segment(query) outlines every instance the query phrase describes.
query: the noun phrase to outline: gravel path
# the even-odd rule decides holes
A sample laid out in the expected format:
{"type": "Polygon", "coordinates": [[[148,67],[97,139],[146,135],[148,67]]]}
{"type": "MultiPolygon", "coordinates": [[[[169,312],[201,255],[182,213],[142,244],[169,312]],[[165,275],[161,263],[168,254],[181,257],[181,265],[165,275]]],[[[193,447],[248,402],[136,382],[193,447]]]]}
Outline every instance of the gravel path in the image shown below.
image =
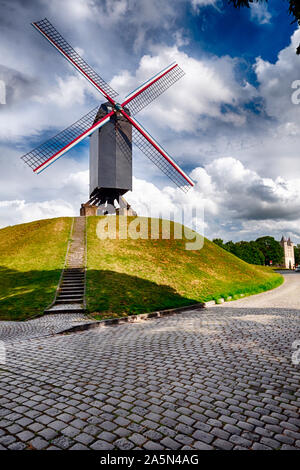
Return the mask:
{"type": "Polygon", "coordinates": [[[300,319],[297,299],[300,276],[288,274],[284,285],[275,291],[222,306],[139,322],[69,334],[44,337],[6,343],[6,360],[0,364],[0,449],[155,449],[300,449],[300,366],[292,363],[292,342],[300,338],[300,319]],[[295,308],[281,306],[287,292],[295,308]],[[260,307],[256,303],[265,299],[260,307]]]}

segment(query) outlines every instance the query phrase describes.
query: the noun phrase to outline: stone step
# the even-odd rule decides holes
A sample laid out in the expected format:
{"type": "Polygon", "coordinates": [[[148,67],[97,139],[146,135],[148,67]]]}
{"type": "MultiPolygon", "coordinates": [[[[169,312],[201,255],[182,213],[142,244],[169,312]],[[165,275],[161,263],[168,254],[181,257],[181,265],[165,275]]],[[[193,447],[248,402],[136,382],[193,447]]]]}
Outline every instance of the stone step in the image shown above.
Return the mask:
{"type": "Polygon", "coordinates": [[[49,308],[50,309],[45,310],[45,313],[55,314],[62,313],[84,313],[85,309],[83,308],[82,304],[74,303],[72,304],[59,304],[49,308]]]}
{"type": "Polygon", "coordinates": [[[84,274],[84,268],[80,267],[74,267],[69,269],[65,269],[64,273],[66,274],[69,273],[84,274]]]}
{"type": "Polygon", "coordinates": [[[67,273],[65,272],[63,277],[68,276],[84,276],[84,273],[82,272],[67,272],[67,273]]]}
{"type": "Polygon", "coordinates": [[[73,281],[71,278],[70,280],[64,281],[61,283],[61,285],[66,284],[64,285],[68,286],[72,284],[73,285],[80,286],[84,285],[84,281],[82,280],[76,281],[78,280],[73,281]]]}
{"type": "Polygon", "coordinates": [[[84,294],[84,289],[79,289],[81,290],[75,289],[77,290],[73,289],[75,290],[60,290],[59,294],[58,295],[59,297],[64,296],[83,296],[84,294]]]}
{"type": "Polygon", "coordinates": [[[62,280],[69,279],[83,279],[86,277],[83,275],[65,275],[67,276],[63,276],[62,280]]]}
{"type": "Polygon", "coordinates": [[[77,271],[77,269],[81,271],[83,271],[84,268],[83,267],[81,264],[82,263],[77,263],[75,264],[74,262],[74,265],[70,265],[69,264],[68,269],[71,271],[76,269],[77,271]]]}
{"type": "Polygon", "coordinates": [[[84,280],[85,278],[85,276],[80,276],[78,275],[74,276],[76,275],[72,276],[68,275],[69,276],[63,276],[62,281],[67,280],[75,280],[73,279],[77,280],[75,279],[84,280]]]}
{"type": "Polygon", "coordinates": [[[84,273],[82,272],[66,272],[65,271],[64,276],[84,276],[84,273]]]}
{"type": "Polygon", "coordinates": [[[63,278],[70,277],[82,277],[83,279],[84,275],[83,273],[65,273],[63,276],[63,278]]]}
{"type": "MultiPolygon", "coordinates": [[[[71,270],[70,269],[70,271],[71,271],[71,270]]],[[[82,271],[81,270],[81,272],[82,272],[82,271]]]]}
{"type": "Polygon", "coordinates": [[[84,280],[69,280],[65,281],[63,280],[61,284],[62,286],[63,284],[68,285],[72,284],[79,285],[84,285],[84,280]]]}
{"type": "Polygon", "coordinates": [[[67,281],[63,281],[61,285],[67,285],[65,286],[76,285],[84,285],[84,282],[80,280],[80,281],[75,280],[77,281],[75,281],[69,280],[67,281]]]}
{"type": "Polygon", "coordinates": [[[60,290],[63,289],[67,289],[71,290],[78,289],[83,289],[84,287],[84,282],[76,282],[78,283],[74,283],[70,285],[71,284],[61,284],[60,289],[60,290]]]}
{"type": "Polygon", "coordinates": [[[67,287],[69,286],[62,287],[59,289],[61,293],[62,292],[73,292],[78,291],[82,292],[84,291],[84,287],[83,285],[81,286],[67,287]]]}
{"type": "Polygon", "coordinates": [[[64,276],[62,277],[77,276],[84,277],[84,273],[83,273],[77,272],[79,273],[64,273],[64,276]]]}
{"type": "Polygon", "coordinates": [[[83,293],[71,293],[73,294],[69,293],[60,293],[58,296],[59,299],[68,298],[72,298],[70,297],[75,298],[81,298],[83,297],[83,293]]]}
{"type": "Polygon", "coordinates": [[[83,286],[84,288],[84,282],[65,282],[61,284],[60,289],[72,289],[78,287],[80,290],[83,286]]]}
{"type": "Polygon", "coordinates": [[[84,273],[80,272],[73,273],[69,272],[68,273],[64,273],[64,276],[62,277],[69,276],[84,276],[84,273]]]}
{"type": "Polygon", "coordinates": [[[56,302],[62,302],[67,301],[67,302],[71,301],[73,302],[82,303],[83,301],[83,296],[75,296],[71,295],[73,296],[64,296],[60,297],[60,295],[57,299],[56,302]]]}
{"type": "Polygon", "coordinates": [[[74,263],[71,267],[69,264],[69,266],[65,268],[65,272],[84,272],[85,270],[83,266],[82,265],[78,265],[78,263],[74,263]]]}
{"type": "Polygon", "coordinates": [[[56,304],[70,304],[74,303],[81,304],[83,299],[82,297],[80,298],[69,298],[59,299],[61,298],[56,299],[56,304]]]}
{"type": "Polygon", "coordinates": [[[65,270],[64,273],[65,274],[84,274],[84,270],[82,269],[67,269],[69,270],[65,270]]]}
{"type": "Polygon", "coordinates": [[[59,292],[66,292],[64,291],[71,292],[75,292],[79,291],[83,293],[84,291],[84,286],[80,285],[82,286],[73,286],[70,288],[71,287],[66,287],[64,286],[59,289],[59,292]]]}
{"type": "Polygon", "coordinates": [[[60,292],[58,295],[59,298],[64,297],[83,297],[83,292],[79,292],[79,293],[73,291],[72,293],[70,292],[60,292]]]}
{"type": "Polygon", "coordinates": [[[77,262],[75,266],[75,264],[66,268],[64,272],[67,273],[82,273],[80,274],[84,273],[85,270],[84,269],[82,266],[78,266],[77,262]]]}
{"type": "Polygon", "coordinates": [[[84,311],[85,278],[85,235],[84,233],[86,221],[85,217],[78,217],[74,219],[73,232],[71,235],[71,240],[67,257],[66,266],[63,273],[55,301],[54,305],[48,308],[46,312],[57,313],[70,313],[84,311]]]}

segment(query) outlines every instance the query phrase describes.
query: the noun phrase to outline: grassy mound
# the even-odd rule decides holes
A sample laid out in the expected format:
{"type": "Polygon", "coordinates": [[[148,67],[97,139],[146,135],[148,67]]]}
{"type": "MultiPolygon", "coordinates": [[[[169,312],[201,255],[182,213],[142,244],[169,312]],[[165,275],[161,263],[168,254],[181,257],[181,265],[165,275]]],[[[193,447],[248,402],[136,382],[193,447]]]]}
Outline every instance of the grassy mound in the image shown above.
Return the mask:
{"type": "Polygon", "coordinates": [[[41,314],[46,306],[52,302],[64,262],[70,231],[72,218],[56,218],[8,227],[0,230],[0,320],[21,320],[41,314]]]}
{"type": "MultiPolygon", "coordinates": [[[[282,283],[283,278],[269,268],[249,265],[205,239],[203,249],[191,251],[185,249],[186,244],[194,241],[190,239],[196,236],[200,245],[203,240],[200,235],[188,230],[184,239],[174,239],[173,232],[174,224],[171,222],[171,239],[164,239],[166,232],[159,226],[159,239],[146,238],[150,235],[150,227],[143,227],[140,233],[135,229],[136,238],[121,239],[119,232],[116,239],[98,239],[97,228],[99,222],[103,223],[104,217],[88,217],[88,248],[87,303],[88,311],[98,318],[121,316],[192,304],[198,302],[227,297],[237,298],[242,293],[252,294],[276,287],[282,283]]],[[[55,218],[0,229],[0,320],[22,320],[42,314],[45,307],[52,302],[64,262],[72,222],[72,218],[55,218]]],[[[112,221],[117,221],[124,218],[108,217],[112,221]]],[[[137,219],[129,218],[130,227],[137,219]]],[[[110,228],[109,236],[114,231],[110,228]]],[[[142,220],[148,223],[148,218],[142,220]]]]}
{"type": "MultiPolygon", "coordinates": [[[[277,287],[283,282],[283,278],[269,268],[250,265],[205,239],[203,249],[192,251],[184,249],[194,235],[200,243],[201,236],[189,230],[183,239],[163,239],[162,227],[159,228],[159,239],[122,239],[118,231],[118,217],[107,217],[117,221],[117,239],[100,239],[96,236],[98,223],[104,218],[96,217],[88,217],[88,240],[87,306],[87,308],[98,319],[122,316],[187,305],[220,298],[238,298],[241,293],[252,294],[277,287]]],[[[150,236],[150,221],[145,217],[144,222],[148,224],[148,228],[142,226],[140,236],[146,238],[150,236]]],[[[114,236],[114,223],[110,221],[111,227],[107,228],[107,236],[114,236]]],[[[174,232],[174,224],[171,222],[171,236],[174,232]]],[[[128,218],[129,225],[133,222],[133,218],[128,218]]]]}

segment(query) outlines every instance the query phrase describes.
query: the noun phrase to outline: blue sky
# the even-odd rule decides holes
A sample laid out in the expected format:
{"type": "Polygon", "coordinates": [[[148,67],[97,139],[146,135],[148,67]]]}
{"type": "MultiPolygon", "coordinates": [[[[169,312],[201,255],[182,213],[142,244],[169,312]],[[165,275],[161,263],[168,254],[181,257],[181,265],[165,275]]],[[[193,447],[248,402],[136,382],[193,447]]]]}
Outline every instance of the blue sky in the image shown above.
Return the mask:
{"type": "Polygon", "coordinates": [[[228,54],[234,57],[239,57],[244,59],[249,63],[253,63],[259,54],[263,59],[273,62],[276,61],[278,52],[289,44],[291,35],[297,26],[288,20],[287,10],[288,4],[282,0],[270,0],[267,10],[270,15],[270,20],[265,23],[261,23],[257,17],[253,17],[252,9],[244,8],[237,9],[230,5],[225,9],[218,10],[211,5],[197,15],[191,15],[188,7],[185,12],[185,21],[193,39],[191,45],[195,54],[200,45],[201,50],[220,56],[228,54]]]}
{"type": "Polygon", "coordinates": [[[36,218],[77,214],[80,204],[88,199],[88,141],[75,148],[39,176],[34,175],[20,160],[20,156],[69,125],[103,100],[99,94],[31,27],[30,22],[47,17],[88,62],[123,96],[175,59],[185,71],[186,76],[138,115],[138,119],[196,182],[195,189],[184,196],[154,167],[138,151],[134,151],[134,188],[127,198],[141,215],[146,215],[150,204],[152,213],[180,212],[194,206],[204,208],[204,223],[201,228],[209,238],[219,237],[232,240],[252,239],[269,233],[279,239],[283,233],[300,242],[300,170],[298,150],[300,146],[299,105],[291,103],[292,83],[300,79],[300,57],[295,55],[295,48],[300,42],[300,33],[287,11],[288,1],[274,0],[238,11],[221,0],[93,0],[36,0],[28,2],[0,0],[0,79],[6,83],[6,103],[0,106],[0,226],[32,220],[36,218]]]}

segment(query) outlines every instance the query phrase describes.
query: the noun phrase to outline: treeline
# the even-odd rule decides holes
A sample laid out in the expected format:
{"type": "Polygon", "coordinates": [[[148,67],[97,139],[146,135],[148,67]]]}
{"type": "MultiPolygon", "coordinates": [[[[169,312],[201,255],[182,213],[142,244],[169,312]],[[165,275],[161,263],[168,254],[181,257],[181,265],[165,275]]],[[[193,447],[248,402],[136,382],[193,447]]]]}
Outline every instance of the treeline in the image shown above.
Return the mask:
{"type": "Polygon", "coordinates": [[[283,261],[284,252],[279,242],[272,237],[267,236],[256,239],[255,241],[241,241],[237,242],[229,241],[225,243],[219,238],[213,240],[213,242],[225,250],[231,253],[250,264],[261,265],[280,265],[283,261]]]}

